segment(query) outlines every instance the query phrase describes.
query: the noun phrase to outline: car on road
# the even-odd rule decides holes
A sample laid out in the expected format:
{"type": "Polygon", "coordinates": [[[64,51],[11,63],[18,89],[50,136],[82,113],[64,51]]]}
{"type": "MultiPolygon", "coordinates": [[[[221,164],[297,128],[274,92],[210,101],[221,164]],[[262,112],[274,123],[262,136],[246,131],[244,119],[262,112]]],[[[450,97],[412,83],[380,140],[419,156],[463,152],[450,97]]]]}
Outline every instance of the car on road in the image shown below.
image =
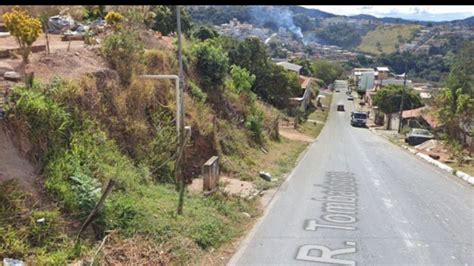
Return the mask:
{"type": "Polygon", "coordinates": [[[426,129],[416,128],[412,128],[409,133],[406,135],[405,142],[413,146],[418,145],[428,140],[430,140],[434,138],[434,136],[431,132],[426,129]]]}
{"type": "Polygon", "coordinates": [[[355,98],[351,95],[348,95],[347,100],[353,101],[354,99],[355,98]]]}
{"type": "Polygon", "coordinates": [[[340,92],[340,90],[339,89],[335,89],[335,92],[340,92]]]}
{"type": "Polygon", "coordinates": [[[344,106],[343,104],[338,104],[337,107],[337,111],[345,111],[344,106]]]}
{"type": "Polygon", "coordinates": [[[368,113],[364,112],[352,112],[351,115],[351,125],[354,126],[366,127],[366,125],[368,117],[368,113]]]}

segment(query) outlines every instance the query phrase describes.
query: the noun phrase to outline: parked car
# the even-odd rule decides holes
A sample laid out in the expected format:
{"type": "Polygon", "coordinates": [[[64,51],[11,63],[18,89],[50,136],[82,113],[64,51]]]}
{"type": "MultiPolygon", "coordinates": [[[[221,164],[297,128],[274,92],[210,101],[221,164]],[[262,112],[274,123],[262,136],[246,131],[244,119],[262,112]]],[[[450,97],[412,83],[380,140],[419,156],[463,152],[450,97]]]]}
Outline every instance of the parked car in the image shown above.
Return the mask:
{"type": "Polygon", "coordinates": [[[364,112],[352,112],[351,115],[351,125],[354,126],[366,127],[366,125],[368,117],[368,113],[364,112]]]}
{"type": "Polygon", "coordinates": [[[347,100],[353,101],[354,99],[355,98],[351,95],[348,95],[347,100]]]}
{"type": "Polygon", "coordinates": [[[434,135],[430,133],[427,129],[416,128],[412,128],[409,133],[406,135],[405,142],[412,146],[421,144],[422,143],[426,141],[434,138],[434,135]]]}
{"type": "Polygon", "coordinates": [[[344,106],[343,104],[338,104],[337,107],[337,111],[345,111],[344,106]]]}

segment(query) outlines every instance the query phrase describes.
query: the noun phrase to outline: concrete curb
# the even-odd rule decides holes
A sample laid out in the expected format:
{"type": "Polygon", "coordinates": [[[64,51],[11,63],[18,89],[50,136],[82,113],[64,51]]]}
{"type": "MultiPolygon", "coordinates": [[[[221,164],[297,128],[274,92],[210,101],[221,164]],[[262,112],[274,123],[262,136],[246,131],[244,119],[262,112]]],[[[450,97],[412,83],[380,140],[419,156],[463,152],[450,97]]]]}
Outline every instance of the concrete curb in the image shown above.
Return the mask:
{"type": "MultiPolygon", "coordinates": [[[[411,153],[438,167],[439,168],[452,174],[458,177],[464,181],[472,185],[474,185],[474,177],[468,174],[461,171],[456,170],[449,166],[434,159],[427,155],[417,151],[416,149],[410,147],[405,145],[401,145],[401,147],[407,150],[411,153]]],[[[376,134],[385,138],[383,135],[377,133],[375,129],[371,128],[369,128],[369,130],[376,134]]]]}
{"type": "Polygon", "coordinates": [[[405,145],[402,145],[402,149],[403,148],[407,150],[411,153],[438,167],[439,168],[452,174],[458,177],[468,183],[472,185],[474,185],[474,177],[471,176],[461,171],[458,171],[449,166],[434,159],[427,155],[420,152],[417,152],[416,150],[405,145]]]}

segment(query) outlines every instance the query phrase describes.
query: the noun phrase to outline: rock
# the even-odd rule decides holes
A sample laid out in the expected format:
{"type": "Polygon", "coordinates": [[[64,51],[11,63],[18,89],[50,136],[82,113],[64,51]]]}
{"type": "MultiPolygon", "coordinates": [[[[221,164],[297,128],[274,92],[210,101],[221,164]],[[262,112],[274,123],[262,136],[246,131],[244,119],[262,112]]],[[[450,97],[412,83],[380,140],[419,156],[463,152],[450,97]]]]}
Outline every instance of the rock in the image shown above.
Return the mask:
{"type": "Polygon", "coordinates": [[[4,73],[10,71],[14,71],[13,67],[10,65],[4,62],[0,61],[0,76],[2,76],[3,78],[4,73]]]}
{"type": "Polygon", "coordinates": [[[25,263],[23,261],[9,258],[4,258],[3,261],[3,265],[6,266],[25,266],[25,263]]]}
{"type": "Polygon", "coordinates": [[[272,181],[272,177],[269,173],[261,171],[260,173],[259,171],[259,176],[265,180],[268,181],[272,181]]]}
{"type": "Polygon", "coordinates": [[[5,72],[3,76],[5,80],[15,81],[16,82],[21,80],[21,77],[19,73],[12,71],[9,71],[5,72]]]}
{"type": "Polygon", "coordinates": [[[249,218],[251,218],[251,215],[250,214],[246,212],[242,212],[241,214],[246,217],[249,218]]]}

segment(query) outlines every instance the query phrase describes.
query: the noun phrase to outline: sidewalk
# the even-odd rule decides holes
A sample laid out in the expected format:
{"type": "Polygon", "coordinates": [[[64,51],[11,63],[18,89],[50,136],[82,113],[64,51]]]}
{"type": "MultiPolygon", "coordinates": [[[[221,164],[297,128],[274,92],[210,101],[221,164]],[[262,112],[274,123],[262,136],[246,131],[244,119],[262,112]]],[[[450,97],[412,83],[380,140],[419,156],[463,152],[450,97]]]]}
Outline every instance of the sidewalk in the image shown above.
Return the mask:
{"type": "Polygon", "coordinates": [[[369,127],[369,130],[387,139],[391,142],[407,150],[411,153],[420,158],[436,166],[437,167],[454,175],[466,182],[474,186],[474,177],[464,172],[457,170],[452,167],[445,164],[435,159],[434,159],[424,152],[419,150],[414,147],[411,147],[404,144],[404,139],[403,135],[398,134],[398,132],[394,130],[386,130],[379,127],[369,127]]]}

